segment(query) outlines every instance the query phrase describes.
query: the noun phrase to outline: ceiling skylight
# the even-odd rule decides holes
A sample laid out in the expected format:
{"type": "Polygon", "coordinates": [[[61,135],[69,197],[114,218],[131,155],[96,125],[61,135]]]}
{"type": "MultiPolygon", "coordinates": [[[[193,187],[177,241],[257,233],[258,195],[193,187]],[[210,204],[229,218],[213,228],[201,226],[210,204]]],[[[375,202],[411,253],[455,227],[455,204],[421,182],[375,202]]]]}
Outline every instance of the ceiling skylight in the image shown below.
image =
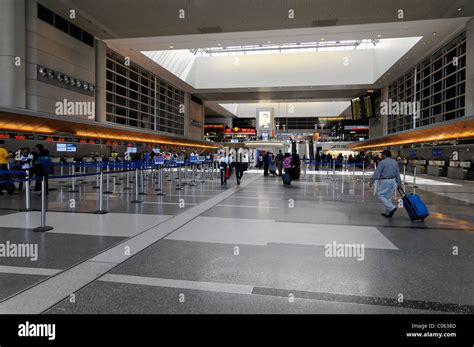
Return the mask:
{"type": "Polygon", "coordinates": [[[270,44],[254,45],[232,46],[223,46],[208,48],[204,48],[190,49],[190,52],[197,56],[225,56],[248,55],[276,54],[283,53],[297,53],[316,52],[333,51],[356,50],[375,48],[380,41],[379,39],[366,39],[364,40],[325,41],[319,42],[289,43],[285,44],[270,44]]]}

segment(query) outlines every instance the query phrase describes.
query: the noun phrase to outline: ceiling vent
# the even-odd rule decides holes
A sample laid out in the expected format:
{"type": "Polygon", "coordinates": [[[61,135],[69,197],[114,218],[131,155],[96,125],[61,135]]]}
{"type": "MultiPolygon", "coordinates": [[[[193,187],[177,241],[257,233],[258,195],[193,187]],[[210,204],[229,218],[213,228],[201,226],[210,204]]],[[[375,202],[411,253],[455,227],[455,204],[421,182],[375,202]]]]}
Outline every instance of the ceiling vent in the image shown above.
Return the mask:
{"type": "Polygon", "coordinates": [[[336,19],[328,19],[326,20],[313,20],[312,25],[312,27],[321,27],[332,26],[336,25],[338,20],[336,19]]]}
{"type": "Polygon", "coordinates": [[[214,33],[218,33],[222,32],[222,28],[218,26],[215,26],[211,27],[199,27],[198,29],[200,33],[205,34],[214,33]]]}

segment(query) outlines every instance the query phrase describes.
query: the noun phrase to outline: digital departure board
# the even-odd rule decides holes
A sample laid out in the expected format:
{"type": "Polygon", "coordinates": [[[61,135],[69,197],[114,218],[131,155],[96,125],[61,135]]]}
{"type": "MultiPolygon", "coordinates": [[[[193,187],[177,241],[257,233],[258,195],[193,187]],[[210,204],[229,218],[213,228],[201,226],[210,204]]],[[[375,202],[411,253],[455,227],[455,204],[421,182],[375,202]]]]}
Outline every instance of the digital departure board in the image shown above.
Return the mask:
{"type": "Polygon", "coordinates": [[[355,121],[371,118],[375,116],[374,109],[374,99],[372,95],[366,95],[351,100],[352,118],[355,121]]]}

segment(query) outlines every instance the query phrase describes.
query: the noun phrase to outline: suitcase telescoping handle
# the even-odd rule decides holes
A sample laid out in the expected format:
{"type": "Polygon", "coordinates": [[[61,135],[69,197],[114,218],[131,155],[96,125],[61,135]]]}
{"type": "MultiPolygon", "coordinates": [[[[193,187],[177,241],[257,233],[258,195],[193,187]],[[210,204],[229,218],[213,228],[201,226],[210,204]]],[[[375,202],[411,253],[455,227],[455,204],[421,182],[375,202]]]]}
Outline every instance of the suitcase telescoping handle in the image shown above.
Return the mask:
{"type": "Polygon", "coordinates": [[[401,196],[402,197],[406,196],[406,194],[404,190],[401,185],[398,185],[397,188],[398,191],[401,196]]]}

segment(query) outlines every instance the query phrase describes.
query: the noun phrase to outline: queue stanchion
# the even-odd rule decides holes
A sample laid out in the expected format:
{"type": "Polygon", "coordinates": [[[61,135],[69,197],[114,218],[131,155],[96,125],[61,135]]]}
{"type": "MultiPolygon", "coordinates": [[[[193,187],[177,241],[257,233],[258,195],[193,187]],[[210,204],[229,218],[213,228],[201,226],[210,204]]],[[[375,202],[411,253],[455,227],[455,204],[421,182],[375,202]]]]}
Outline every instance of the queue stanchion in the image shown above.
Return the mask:
{"type": "Polygon", "coordinates": [[[159,180],[159,189],[158,187],[159,192],[157,194],[158,196],[162,196],[166,195],[163,190],[163,173],[164,167],[163,165],[160,165],[159,172],[159,176],[158,174],[159,180]]]}
{"type": "Polygon", "coordinates": [[[355,170],[356,164],[354,161],[353,166],[352,179],[354,182],[355,178],[355,170]]]}
{"type": "MultiPolygon", "coordinates": [[[[107,164],[106,169],[107,173],[106,174],[106,191],[103,192],[103,194],[114,194],[112,193],[114,192],[109,190],[110,184],[110,178],[109,180],[110,173],[110,169],[109,164],[107,164]]],[[[114,190],[115,188],[115,175],[113,178],[114,190]]]]}
{"type": "MultiPolygon", "coordinates": [[[[118,186],[123,184],[119,181],[123,180],[123,172],[121,172],[117,175],[113,175],[118,179],[118,182],[116,182],[113,184],[118,186]]],[[[117,171],[123,171],[123,165],[122,163],[118,164],[115,161],[114,166],[117,170],[118,169],[117,171]]]]}
{"type": "Polygon", "coordinates": [[[202,161],[200,165],[201,171],[201,179],[200,183],[204,184],[206,181],[205,182],[204,172],[204,168],[203,164],[204,165],[202,161]]]}
{"type": "Polygon", "coordinates": [[[126,166],[125,185],[124,190],[131,190],[132,188],[130,186],[130,170],[131,168],[128,162],[126,165],[126,166]]]}
{"type": "Polygon", "coordinates": [[[362,163],[362,181],[365,182],[365,160],[363,160],[362,163]]]}
{"type": "Polygon", "coordinates": [[[332,180],[336,180],[336,175],[335,177],[336,173],[336,160],[333,160],[332,167],[333,165],[333,169],[332,172],[333,170],[332,180]]]}
{"type": "Polygon", "coordinates": [[[413,193],[414,195],[417,187],[416,182],[416,176],[417,170],[416,166],[414,166],[413,179],[413,183],[412,187],[413,189],[413,193]]]}
{"type": "Polygon", "coordinates": [[[100,184],[99,180],[100,178],[100,174],[99,163],[97,163],[96,166],[96,185],[92,188],[94,189],[98,189],[100,188],[100,184]]]}
{"type": "Polygon", "coordinates": [[[403,164],[403,184],[405,187],[406,183],[406,164],[403,164]]]}
{"type": "Polygon", "coordinates": [[[141,190],[139,194],[140,195],[147,195],[147,193],[145,191],[145,183],[144,172],[145,168],[142,167],[142,170],[140,170],[140,178],[141,190]]]}
{"type": "Polygon", "coordinates": [[[135,199],[130,202],[133,203],[140,203],[143,201],[139,200],[138,179],[138,168],[136,168],[135,171],[135,199]]]}
{"type": "Polygon", "coordinates": [[[176,189],[177,190],[183,190],[181,182],[181,168],[180,164],[177,164],[178,176],[178,183],[176,189]]]}
{"type": "Polygon", "coordinates": [[[103,209],[103,193],[104,195],[103,186],[103,170],[100,170],[99,177],[99,189],[98,193],[99,195],[99,206],[98,210],[93,213],[97,214],[104,214],[109,213],[103,209]]]}
{"type": "Polygon", "coordinates": [[[195,164],[193,163],[189,164],[191,165],[191,174],[192,178],[190,183],[188,183],[188,186],[193,186],[197,185],[195,183],[195,164]]]}
{"type": "MultiPolygon", "coordinates": [[[[62,163],[59,163],[60,169],[60,176],[62,177],[64,176],[64,172],[62,163]]],[[[63,184],[66,182],[63,180],[62,180],[57,183],[63,184]]]]}
{"type": "Polygon", "coordinates": [[[328,161],[325,166],[326,166],[326,179],[329,179],[329,161],[328,161]]]}
{"type": "Polygon", "coordinates": [[[68,192],[72,193],[76,193],[80,191],[76,189],[75,184],[76,179],[75,170],[75,163],[71,163],[70,170],[71,184],[71,188],[68,192]]]}
{"type": "Polygon", "coordinates": [[[31,210],[30,203],[30,183],[29,170],[26,170],[25,175],[25,211],[29,211],[31,210]]]}
{"type": "Polygon", "coordinates": [[[41,184],[41,210],[40,215],[41,225],[33,230],[35,231],[33,232],[46,232],[54,229],[50,226],[46,226],[46,178],[47,177],[43,176],[41,184]]]}

